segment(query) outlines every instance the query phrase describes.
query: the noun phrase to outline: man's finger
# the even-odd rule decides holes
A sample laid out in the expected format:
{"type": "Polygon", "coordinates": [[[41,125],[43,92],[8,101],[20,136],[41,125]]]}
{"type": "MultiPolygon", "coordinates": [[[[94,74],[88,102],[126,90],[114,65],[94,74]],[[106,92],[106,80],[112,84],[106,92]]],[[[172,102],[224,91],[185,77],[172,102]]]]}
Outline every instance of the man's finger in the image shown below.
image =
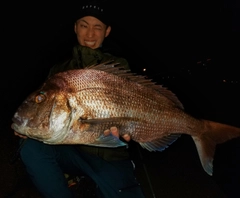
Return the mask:
{"type": "Polygon", "coordinates": [[[27,136],[23,135],[20,134],[15,131],[14,130],[14,135],[15,135],[21,138],[26,139],[27,139],[27,136]]]}
{"type": "Polygon", "coordinates": [[[119,132],[117,128],[118,127],[111,127],[110,130],[112,135],[113,135],[119,138],[119,132]]]}
{"type": "Polygon", "coordinates": [[[129,142],[131,139],[130,135],[126,134],[125,133],[122,137],[125,141],[129,142]]]}
{"type": "Polygon", "coordinates": [[[108,129],[104,131],[104,136],[106,136],[110,135],[110,132],[112,132],[108,129]]]}

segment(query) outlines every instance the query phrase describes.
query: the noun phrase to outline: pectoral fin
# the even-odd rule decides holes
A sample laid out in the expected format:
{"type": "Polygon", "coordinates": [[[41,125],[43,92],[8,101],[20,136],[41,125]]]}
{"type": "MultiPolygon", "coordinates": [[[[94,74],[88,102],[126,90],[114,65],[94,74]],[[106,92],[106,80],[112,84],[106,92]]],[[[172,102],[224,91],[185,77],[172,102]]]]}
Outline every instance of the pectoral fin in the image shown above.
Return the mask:
{"type": "MultiPolygon", "coordinates": [[[[81,123],[89,125],[88,130],[89,131],[99,131],[100,129],[100,127],[103,131],[109,129],[114,126],[118,128],[120,131],[120,132],[127,129],[129,130],[130,129],[126,127],[128,122],[132,122],[132,118],[128,117],[115,117],[113,118],[109,118],[89,119],[83,119],[85,120],[80,119],[81,123]],[[101,125],[101,127],[98,126],[101,125]],[[124,124],[124,128],[123,126],[124,124]]],[[[87,145],[89,145],[101,147],[108,147],[113,148],[123,146],[127,146],[127,144],[122,141],[117,137],[112,135],[112,134],[106,136],[102,134],[99,138],[98,138],[92,143],[87,145]]]]}
{"type": "Polygon", "coordinates": [[[115,136],[111,134],[110,134],[106,136],[102,135],[97,139],[95,139],[97,140],[89,145],[101,147],[108,147],[113,148],[123,146],[127,146],[127,144],[123,142],[118,138],[115,136]]]}

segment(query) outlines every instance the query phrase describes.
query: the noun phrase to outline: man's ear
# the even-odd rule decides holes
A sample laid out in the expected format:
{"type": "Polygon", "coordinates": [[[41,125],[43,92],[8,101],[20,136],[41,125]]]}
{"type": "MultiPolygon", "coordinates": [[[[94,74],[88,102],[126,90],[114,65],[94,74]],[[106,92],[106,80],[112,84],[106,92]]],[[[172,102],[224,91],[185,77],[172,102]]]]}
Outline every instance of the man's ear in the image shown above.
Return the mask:
{"type": "Polygon", "coordinates": [[[74,24],[74,32],[77,33],[76,29],[77,27],[76,21],[74,24]]]}
{"type": "Polygon", "coordinates": [[[111,26],[108,26],[106,30],[105,37],[106,37],[110,34],[111,30],[111,26]]]}

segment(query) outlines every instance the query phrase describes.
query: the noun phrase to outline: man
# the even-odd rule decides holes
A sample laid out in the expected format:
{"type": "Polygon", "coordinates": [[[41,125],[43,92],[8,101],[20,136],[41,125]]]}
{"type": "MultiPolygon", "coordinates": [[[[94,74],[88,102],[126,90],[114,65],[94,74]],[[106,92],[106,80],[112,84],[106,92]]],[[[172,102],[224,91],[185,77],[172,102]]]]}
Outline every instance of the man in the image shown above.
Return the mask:
{"type": "MultiPolygon", "coordinates": [[[[64,173],[73,174],[83,174],[87,175],[97,184],[99,191],[98,197],[111,198],[121,198],[119,197],[130,198],[135,197],[140,198],[144,197],[139,185],[135,178],[134,171],[134,166],[129,157],[128,151],[126,147],[112,148],[103,148],[81,145],[47,145],[43,143],[23,136],[15,132],[13,133],[25,139],[20,154],[23,162],[30,177],[37,188],[42,195],[47,198],[67,198],[74,197],[68,186],[64,173]]],[[[71,58],[60,64],[56,64],[50,71],[49,76],[55,75],[55,73],[71,69],[80,68],[95,64],[104,62],[108,60],[113,60],[128,68],[128,64],[126,60],[122,58],[118,58],[108,53],[103,53],[104,49],[104,39],[111,33],[111,28],[105,10],[102,5],[93,2],[82,6],[79,10],[79,15],[74,25],[74,30],[76,34],[78,43],[73,49],[73,54],[71,58]]],[[[105,131],[105,135],[112,134],[119,137],[118,129],[114,126],[110,129],[105,131]]],[[[129,136],[122,137],[127,141],[131,140],[129,136]]]]}

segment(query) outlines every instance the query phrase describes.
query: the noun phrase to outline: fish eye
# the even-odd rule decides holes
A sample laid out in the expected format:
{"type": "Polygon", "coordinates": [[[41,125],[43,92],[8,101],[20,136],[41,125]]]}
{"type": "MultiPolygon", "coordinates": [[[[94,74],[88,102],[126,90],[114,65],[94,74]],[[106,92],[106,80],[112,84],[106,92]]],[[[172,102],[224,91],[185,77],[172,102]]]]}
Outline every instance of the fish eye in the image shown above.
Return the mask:
{"type": "Polygon", "coordinates": [[[38,103],[39,103],[43,102],[46,98],[47,97],[43,94],[45,93],[40,92],[35,98],[35,102],[38,103]]]}

